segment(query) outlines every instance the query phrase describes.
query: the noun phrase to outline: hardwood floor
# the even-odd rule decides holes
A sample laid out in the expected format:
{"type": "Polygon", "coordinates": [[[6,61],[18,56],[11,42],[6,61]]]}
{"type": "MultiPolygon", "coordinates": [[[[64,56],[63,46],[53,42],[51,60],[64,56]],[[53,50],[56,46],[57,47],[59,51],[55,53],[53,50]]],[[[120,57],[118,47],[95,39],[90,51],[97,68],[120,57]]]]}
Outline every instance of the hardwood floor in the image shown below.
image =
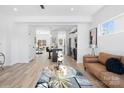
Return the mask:
{"type": "MultiPolygon", "coordinates": [[[[6,88],[4,87],[11,88],[34,88],[39,78],[43,68],[50,65],[55,64],[55,63],[48,59],[48,54],[40,54],[42,55],[38,55],[37,54],[36,59],[29,63],[19,63],[12,66],[7,67],[6,66],[4,70],[0,70],[0,87],[3,88],[1,87],[6,88]]],[[[65,59],[64,64],[70,66],[75,67],[73,68],[77,69],[83,73],[96,87],[105,87],[102,83],[88,73],[84,71],[83,66],[83,64],[77,64],[71,57],[65,56],[65,59]]]]}

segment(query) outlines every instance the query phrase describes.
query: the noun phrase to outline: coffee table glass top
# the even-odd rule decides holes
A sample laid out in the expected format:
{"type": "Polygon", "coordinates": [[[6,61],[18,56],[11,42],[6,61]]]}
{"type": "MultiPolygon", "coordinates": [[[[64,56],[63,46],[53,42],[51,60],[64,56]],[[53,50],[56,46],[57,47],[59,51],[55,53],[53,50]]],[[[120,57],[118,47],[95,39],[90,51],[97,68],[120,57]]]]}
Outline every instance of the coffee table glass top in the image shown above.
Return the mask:
{"type": "Polygon", "coordinates": [[[58,66],[60,67],[58,68],[54,65],[47,67],[43,70],[45,75],[52,78],[52,77],[61,79],[65,79],[74,77],[76,74],[76,70],[73,68],[69,66],[62,65],[58,66]]]}
{"type": "Polygon", "coordinates": [[[41,70],[44,72],[42,72],[40,77],[35,87],[38,88],[88,88],[86,87],[90,88],[94,88],[93,84],[86,78],[85,77],[81,72],[71,67],[63,65],[62,64],[58,70],[57,65],[52,65],[48,67],[44,67],[44,70],[41,70]]]}
{"type": "Polygon", "coordinates": [[[69,66],[61,65],[60,64],[59,68],[55,65],[54,65],[44,68],[43,72],[45,75],[45,76],[49,77],[49,85],[48,83],[49,87],[54,88],[59,88],[74,87],[79,87],[76,81],[74,79],[76,78],[72,78],[76,76],[76,70],[73,68],[69,66]]]}

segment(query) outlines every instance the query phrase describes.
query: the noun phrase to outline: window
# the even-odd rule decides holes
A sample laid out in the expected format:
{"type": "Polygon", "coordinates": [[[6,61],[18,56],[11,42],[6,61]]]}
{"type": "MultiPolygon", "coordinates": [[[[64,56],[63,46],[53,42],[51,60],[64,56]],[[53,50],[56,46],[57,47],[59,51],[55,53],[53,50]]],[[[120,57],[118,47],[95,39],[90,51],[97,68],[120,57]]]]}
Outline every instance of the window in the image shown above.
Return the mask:
{"type": "Polygon", "coordinates": [[[114,21],[108,21],[110,22],[106,22],[102,24],[100,24],[100,28],[99,35],[105,35],[110,34],[114,32],[114,21]]]}

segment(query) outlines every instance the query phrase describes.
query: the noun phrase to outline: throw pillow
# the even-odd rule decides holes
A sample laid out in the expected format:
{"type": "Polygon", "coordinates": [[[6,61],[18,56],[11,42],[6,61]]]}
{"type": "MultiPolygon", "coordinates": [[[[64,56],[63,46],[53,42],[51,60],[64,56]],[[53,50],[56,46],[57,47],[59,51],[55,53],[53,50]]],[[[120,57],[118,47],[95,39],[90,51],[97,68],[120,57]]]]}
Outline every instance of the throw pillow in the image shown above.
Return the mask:
{"type": "Polygon", "coordinates": [[[106,62],[106,64],[105,65],[107,70],[114,73],[120,74],[124,74],[124,69],[123,65],[120,61],[119,59],[115,58],[109,58],[106,62]]]}

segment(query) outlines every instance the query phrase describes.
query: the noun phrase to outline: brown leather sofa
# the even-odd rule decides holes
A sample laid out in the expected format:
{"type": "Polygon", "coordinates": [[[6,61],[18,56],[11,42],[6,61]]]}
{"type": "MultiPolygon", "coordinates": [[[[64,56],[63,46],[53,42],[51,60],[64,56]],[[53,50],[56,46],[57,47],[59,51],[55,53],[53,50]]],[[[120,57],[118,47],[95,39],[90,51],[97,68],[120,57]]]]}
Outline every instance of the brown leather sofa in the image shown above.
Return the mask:
{"type": "Polygon", "coordinates": [[[112,57],[120,59],[120,60],[124,65],[124,56],[122,56],[114,55],[102,52],[96,57],[97,56],[93,57],[85,57],[83,58],[84,64],[85,69],[86,67],[86,71],[90,72],[90,73],[100,80],[106,85],[109,87],[114,87],[112,88],[116,87],[114,88],[119,87],[124,87],[124,74],[120,75],[115,73],[110,72],[106,70],[105,63],[107,59],[112,57]]]}

